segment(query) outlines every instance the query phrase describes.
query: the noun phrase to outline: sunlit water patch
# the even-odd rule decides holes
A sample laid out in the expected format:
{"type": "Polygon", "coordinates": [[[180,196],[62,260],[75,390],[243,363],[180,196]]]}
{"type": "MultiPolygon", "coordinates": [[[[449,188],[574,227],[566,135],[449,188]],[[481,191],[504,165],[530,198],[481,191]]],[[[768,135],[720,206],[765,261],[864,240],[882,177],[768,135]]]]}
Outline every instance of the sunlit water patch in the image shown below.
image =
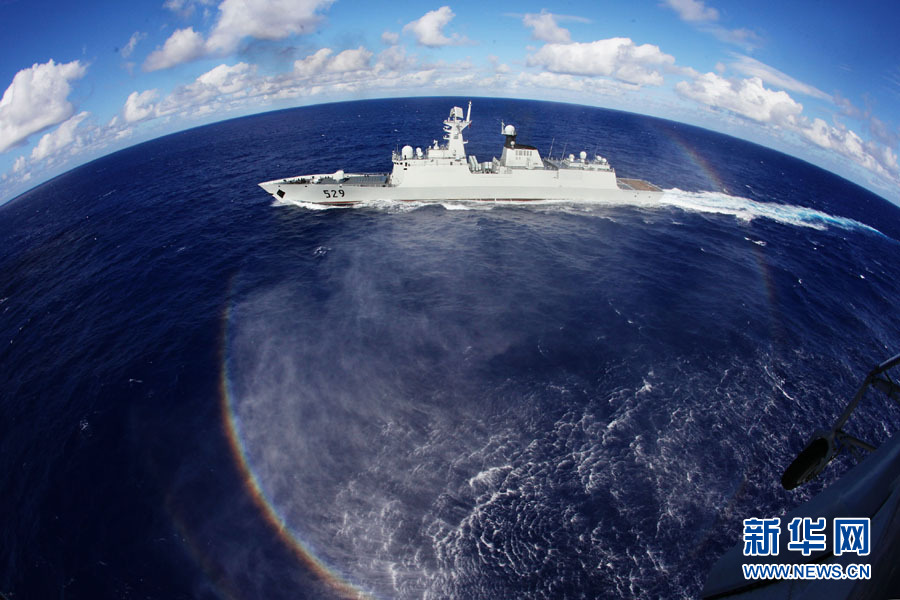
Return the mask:
{"type": "MultiPolygon", "coordinates": [[[[785,232],[805,225],[783,216],[807,213],[790,206],[774,220],[753,201],[736,200],[751,217],[730,213],[714,229],[691,236],[670,228],[669,217],[647,219],[646,207],[602,207],[555,203],[514,207],[479,204],[469,213],[447,214],[442,208],[383,202],[348,211],[385,211],[363,240],[330,240],[311,251],[321,262],[302,284],[284,283],[249,295],[230,310],[228,356],[232,411],[246,463],[278,521],[328,572],[373,596],[386,598],[599,595],[691,597],[701,584],[708,558],[725,547],[751,500],[777,507],[776,470],[787,461],[794,429],[815,428],[817,403],[830,396],[820,378],[802,395],[785,382],[790,365],[768,354],[793,321],[779,304],[781,262],[773,273],[760,240],[743,235],[748,222],[757,217],[792,226],[765,233],[779,247],[786,242],[785,232]],[[806,412],[788,427],[779,415],[806,412]],[[692,257],[690,268],[678,268],[686,255],[692,257]]],[[[706,209],[683,207],[682,228],[695,226],[706,209]]],[[[680,193],[685,205],[704,195],[680,193]]]]}

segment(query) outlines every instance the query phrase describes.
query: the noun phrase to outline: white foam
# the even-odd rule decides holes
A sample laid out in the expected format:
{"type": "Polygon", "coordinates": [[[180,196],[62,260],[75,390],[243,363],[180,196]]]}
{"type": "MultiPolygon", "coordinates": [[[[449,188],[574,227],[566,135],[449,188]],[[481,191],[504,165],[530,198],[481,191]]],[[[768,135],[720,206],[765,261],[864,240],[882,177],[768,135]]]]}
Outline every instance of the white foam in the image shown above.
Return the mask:
{"type": "Polygon", "coordinates": [[[343,206],[327,205],[316,203],[290,200],[276,199],[271,206],[294,206],[308,209],[309,210],[329,210],[337,208],[344,208],[343,206]]]}
{"type": "Polygon", "coordinates": [[[742,197],[716,192],[688,192],[675,188],[664,191],[660,204],[694,212],[730,215],[743,221],[750,222],[758,218],[765,218],[783,224],[822,230],[834,226],[846,229],[861,229],[881,234],[878,230],[852,219],[833,215],[807,207],[787,204],[761,202],[742,197]]]}
{"type": "Polygon", "coordinates": [[[505,466],[492,467],[480,472],[476,475],[468,480],[468,485],[473,488],[486,488],[489,486],[494,486],[499,484],[513,468],[512,465],[503,465],[505,466]]]}
{"type": "MultiPolygon", "coordinates": [[[[693,192],[672,188],[664,191],[659,200],[625,198],[614,200],[539,200],[518,202],[468,201],[447,201],[436,203],[449,211],[485,211],[512,206],[520,207],[524,206],[539,207],[541,211],[575,212],[579,214],[590,213],[596,207],[631,206],[649,210],[660,207],[677,208],[685,211],[732,216],[748,223],[759,218],[768,219],[782,224],[824,230],[834,226],[844,229],[860,229],[883,235],[880,231],[856,220],[829,214],[815,209],[796,205],[757,201],[742,197],[713,191],[693,192]]],[[[383,200],[368,201],[346,206],[332,206],[306,202],[275,200],[272,206],[296,206],[313,210],[324,210],[353,207],[379,210],[391,213],[404,213],[435,204],[430,202],[383,200]]],[[[755,240],[749,240],[760,245],[765,243],[755,240]]]]}

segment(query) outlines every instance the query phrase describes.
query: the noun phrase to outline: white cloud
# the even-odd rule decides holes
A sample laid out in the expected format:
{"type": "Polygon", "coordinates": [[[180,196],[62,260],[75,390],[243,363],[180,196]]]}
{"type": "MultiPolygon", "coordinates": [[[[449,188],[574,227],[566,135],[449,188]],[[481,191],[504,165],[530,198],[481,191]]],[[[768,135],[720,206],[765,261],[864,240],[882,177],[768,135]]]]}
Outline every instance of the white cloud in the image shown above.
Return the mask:
{"type": "Polygon", "coordinates": [[[663,5],[673,9],[683,21],[696,24],[700,30],[712,35],[720,41],[738,46],[748,51],[758,46],[760,39],[756,33],[744,28],[728,29],[717,23],[720,15],[717,9],[708,6],[701,0],[664,0],[663,5]]]}
{"type": "Polygon", "coordinates": [[[872,141],[866,142],[855,132],[845,127],[829,125],[819,118],[811,120],[804,118],[797,121],[796,131],[805,138],[822,148],[834,151],[850,159],[868,170],[887,177],[892,177],[896,180],[900,174],[896,153],[889,147],[872,141]]]}
{"type": "Polygon", "coordinates": [[[551,43],[568,43],[571,39],[570,33],[567,29],[560,27],[557,23],[554,15],[543,10],[538,14],[525,14],[523,18],[523,24],[532,29],[532,38],[538,40],[551,43]]]}
{"type": "Polygon", "coordinates": [[[774,68],[748,56],[734,54],[737,60],[729,65],[741,74],[752,77],[758,77],[764,82],[780,88],[801,93],[824,100],[832,100],[829,95],[813,86],[804,83],[774,68]]]}
{"type": "Polygon", "coordinates": [[[60,167],[64,167],[75,157],[83,157],[91,153],[100,151],[124,136],[130,134],[130,130],[124,130],[112,124],[100,128],[92,121],[90,113],[83,111],[62,123],[54,130],[43,135],[28,156],[20,156],[16,161],[10,174],[14,185],[18,185],[29,181],[33,176],[44,178],[60,167]]]}
{"type": "Polygon", "coordinates": [[[701,30],[711,34],[720,41],[738,46],[749,52],[760,45],[761,39],[759,35],[752,31],[744,28],[729,30],[717,24],[705,24],[700,27],[701,30]]]}
{"type": "Polygon", "coordinates": [[[658,46],[649,44],[637,45],[629,38],[612,38],[587,43],[547,44],[528,58],[528,66],[541,66],[551,72],[563,74],[613,77],[621,81],[637,85],[660,85],[664,82],[658,68],[673,65],[674,57],[661,52],[658,46]]]}
{"type": "Polygon", "coordinates": [[[844,97],[837,92],[833,97],[833,101],[840,110],[842,114],[849,117],[858,118],[862,116],[863,112],[852,103],[849,99],[844,97]]]}
{"type": "Polygon", "coordinates": [[[270,40],[281,40],[291,35],[312,33],[323,19],[315,11],[329,7],[334,0],[223,0],[218,9],[220,14],[216,24],[210,35],[207,46],[210,53],[228,53],[235,49],[239,41],[245,37],[270,40]]]}
{"type": "Polygon", "coordinates": [[[79,145],[75,131],[78,126],[90,113],[83,111],[64,122],[55,130],[42,136],[39,142],[33,149],[30,157],[34,161],[44,160],[51,155],[57,154],[65,148],[74,144],[79,145]]]}
{"type": "Polygon", "coordinates": [[[449,38],[444,34],[443,29],[455,16],[449,6],[443,6],[438,9],[428,12],[420,18],[405,25],[402,31],[414,35],[418,44],[428,47],[435,47],[464,44],[467,40],[454,33],[449,38]]]}
{"type": "Polygon", "coordinates": [[[23,142],[28,136],[65,120],[73,114],[74,108],[67,98],[71,89],[70,83],[84,76],[87,70],[86,66],[77,61],[57,65],[52,59],[46,63],[35,64],[30,68],[21,70],[16,74],[0,100],[0,153],[23,142]]]}
{"type": "Polygon", "coordinates": [[[492,68],[496,74],[505,74],[510,72],[510,68],[506,63],[501,63],[498,57],[494,55],[489,55],[487,58],[492,68]]]}
{"type": "Polygon", "coordinates": [[[677,12],[682,20],[692,22],[715,21],[719,19],[719,12],[714,8],[706,7],[703,1],[699,0],[665,0],[665,4],[677,12]]]}
{"type": "Polygon", "coordinates": [[[859,119],[867,123],[867,128],[870,134],[880,143],[890,147],[896,147],[900,142],[900,130],[894,129],[875,115],[870,96],[864,96],[865,104],[865,110],[861,109],[856,106],[847,98],[843,97],[840,93],[836,92],[831,98],[833,102],[838,108],[842,115],[855,119],[859,119]]]}
{"type": "Polygon", "coordinates": [[[205,48],[203,37],[191,27],[177,30],[167,39],[162,48],[157,48],[148,56],[143,65],[143,71],[154,71],[169,68],[178,64],[194,60],[203,55],[205,48]]]}
{"type": "Polygon", "coordinates": [[[119,119],[115,119],[105,126],[97,126],[86,110],[64,121],[54,130],[42,136],[29,155],[19,156],[14,163],[10,172],[2,177],[10,185],[5,189],[0,185],[0,195],[17,192],[15,188],[28,182],[35,178],[40,180],[59,172],[60,168],[69,168],[73,159],[79,161],[106,148],[111,144],[119,142],[132,133],[131,129],[118,126],[119,119]]]}
{"type": "Polygon", "coordinates": [[[399,90],[412,91],[435,86],[438,80],[447,85],[452,81],[461,85],[471,80],[472,76],[457,76],[452,73],[467,69],[470,65],[465,62],[448,64],[422,65],[414,57],[408,56],[402,46],[391,46],[379,53],[373,64],[374,55],[364,47],[346,50],[336,55],[331,49],[323,48],[311,55],[296,61],[292,73],[257,79],[247,97],[256,97],[262,102],[327,95],[358,93],[364,90],[399,90]]]}
{"type": "Polygon", "coordinates": [[[147,37],[147,34],[142,32],[134,32],[127,43],[120,51],[120,53],[123,57],[128,58],[132,53],[139,42],[147,37]]]}
{"type": "Polygon", "coordinates": [[[215,0],[166,0],[163,5],[165,8],[177,13],[184,18],[190,17],[195,12],[195,5],[200,4],[198,5],[208,6],[213,4],[215,0]]]}
{"type": "Polygon", "coordinates": [[[379,55],[375,65],[374,70],[377,74],[383,71],[405,71],[413,67],[415,63],[414,58],[407,56],[405,49],[401,46],[392,46],[382,51],[379,55]]]}
{"type": "Polygon", "coordinates": [[[178,87],[160,102],[152,104],[152,95],[144,106],[145,111],[149,111],[148,116],[162,116],[193,111],[198,112],[210,112],[221,104],[224,98],[238,98],[246,96],[253,88],[256,78],[256,67],[242,62],[231,66],[222,64],[198,76],[193,82],[178,87]]]}
{"type": "Polygon", "coordinates": [[[324,70],[333,51],[328,48],[322,48],[313,54],[302,59],[294,61],[294,73],[299,76],[306,77],[314,75],[324,70]]]}
{"type": "Polygon", "coordinates": [[[349,49],[341,52],[330,61],[327,69],[331,72],[344,72],[360,70],[368,68],[370,59],[374,54],[361,46],[355,49],[349,49]]]}
{"type": "Polygon", "coordinates": [[[193,11],[192,3],[188,0],[167,0],[163,3],[163,7],[174,12],[180,13],[184,13],[189,10],[193,11]]]}
{"type": "Polygon", "coordinates": [[[303,59],[296,60],[294,64],[294,74],[299,77],[309,77],[323,72],[340,73],[365,69],[369,67],[369,63],[373,53],[361,46],[355,49],[346,50],[332,57],[333,51],[328,48],[323,48],[303,59]]]}
{"type": "MultiPolygon", "coordinates": [[[[167,39],[162,48],[158,48],[148,56],[143,65],[144,71],[153,71],[168,68],[206,56],[223,56],[234,51],[242,39],[248,37],[267,40],[280,40],[292,35],[312,33],[324,18],[315,11],[329,6],[335,0],[224,0],[218,5],[219,16],[207,40],[191,27],[177,30],[167,39]]],[[[190,0],[167,0],[165,7],[183,14],[191,14],[194,2],[190,0]]],[[[212,1],[200,0],[200,4],[208,4],[212,1]]]]}
{"type": "Polygon", "coordinates": [[[773,126],[794,134],[820,148],[838,153],[871,172],[896,183],[900,177],[896,152],[888,146],[864,140],[855,132],[846,127],[830,125],[820,118],[810,119],[802,114],[803,106],[792,98],[787,92],[770,90],[764,86],[760,77],[737,80],[725,78],[713,73],[697,75],[690,83],[683,81],[676,84],[675,89],[678,94],[714,108],[723,110],[768,126],[773,126]]]}
{"type": "Polygon", "coordinates": [[[540,88],[558,90],[579,94],[585,94],[609,96],[619,96],[626,92],[640,89],[633,85],[614,80],[579,77],[567,74],[559,74],[545,71],[538,73],[521,72],[511,82],[512,88],[540,88]]]}
{"type": "Polygon", "coordinates": [[[898,133],[890,129],[887,124],[874,115],[871,115],[869,119],[869,133],[880,142],[886,145],[893,146],[897,146],[900,141],[898,138],[898,133]]]}
{"type": "Polygon", "coordinates": [[[381,36],[381,41],[387,45],[394,45],[398,43],[399,39],[399,34],[395,32],[388,31],[384,31],[381,36]]]}
{"type": "Polygon", "coordinates": [[[245,63],[241,62],[231,66],[222,64],[199,76],[193,85],[199,85],[221,94],[234,94],[244,89],[250,78],[255,72],[255,68],[245,63]]]}
{"type": "Polygon", "coordinates": [[[762,80],[758,77],[737,80],[725,78],[710,72],[696,76],[691,83],[684,81],[678,82],[675,87],[676,92],[682,96],[712,107],[726,110],[737,115],[763,123],[783,126],[789,124],[801,114],[803,107],[783,91],[774,91],[765,87],[762,80]]]}
{"type": "MultiPolygon", "coordinates": [[[[191,83],[179,86],[172,92],[159,101],[159,90],[152,89],[141,92],[132,92],[128,97],[122,109],[122,119],[128,124],[174,115],[185,116],[206,114],[220,109],[227,110],[228,104],[243,100],[258,93],[260,82],[256,75],[256,66],[241,62],[231,66],[222,64],[200,75],[191,83]]],[[[116,122],[111,120],[109,128],[116,126],[116,122]]]]}
{"type": "Polygon", "coordinates": [[[156,115],[156,107],[153,101],[158,97],[158,91],[153,89],[138,93],[137,91],[131,93],[126,100],[123,110],[123,117],[127,123],[133,123],[147,119],[156,115]]]}
{"type": "Polygon", "coordinates": [[[866,142],[866,148],[869,154],[873,156],[882,166],[896,177],[900,174],[900,165],[898,165],[898,155],[890,146],[884,145],[879,145],[873,142],[866,142]]]}

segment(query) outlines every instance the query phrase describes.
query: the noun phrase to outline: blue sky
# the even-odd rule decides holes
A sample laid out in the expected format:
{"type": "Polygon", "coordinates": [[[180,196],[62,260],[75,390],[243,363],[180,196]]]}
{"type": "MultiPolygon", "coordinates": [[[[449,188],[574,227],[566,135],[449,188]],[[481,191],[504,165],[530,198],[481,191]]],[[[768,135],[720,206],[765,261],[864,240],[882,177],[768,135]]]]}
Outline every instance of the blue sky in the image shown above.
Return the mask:
{"type": "Polygon", "coordinates": [[[564,101],[632,111],[682,121],[748,139],[810,161],[900,203],[900,45],[896,31],[900,9],[889,2],[670,0],[623,2],[449,1],[445,4],[343,0],[148,0],[71,3],[45,0],[0,0],[0,203],[53,176],[99,156],[159,135],[222,119],[274,109],[340,100],[409,95],[505,96],[564,101]]]}

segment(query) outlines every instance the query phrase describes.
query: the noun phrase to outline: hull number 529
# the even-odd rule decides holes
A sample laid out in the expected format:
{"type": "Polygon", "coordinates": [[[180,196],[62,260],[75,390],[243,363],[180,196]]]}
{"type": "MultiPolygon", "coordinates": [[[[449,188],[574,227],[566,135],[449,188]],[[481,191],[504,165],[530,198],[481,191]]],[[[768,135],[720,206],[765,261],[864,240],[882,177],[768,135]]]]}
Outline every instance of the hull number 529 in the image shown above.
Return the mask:
{"type": "Polygon", "coordinates": [[[345,193],[343,189],[333,190],[329,190],[327,189],[323,191],[325,198],[332,199],[337,198],[341,198],[345,196],[345,193]]]}

